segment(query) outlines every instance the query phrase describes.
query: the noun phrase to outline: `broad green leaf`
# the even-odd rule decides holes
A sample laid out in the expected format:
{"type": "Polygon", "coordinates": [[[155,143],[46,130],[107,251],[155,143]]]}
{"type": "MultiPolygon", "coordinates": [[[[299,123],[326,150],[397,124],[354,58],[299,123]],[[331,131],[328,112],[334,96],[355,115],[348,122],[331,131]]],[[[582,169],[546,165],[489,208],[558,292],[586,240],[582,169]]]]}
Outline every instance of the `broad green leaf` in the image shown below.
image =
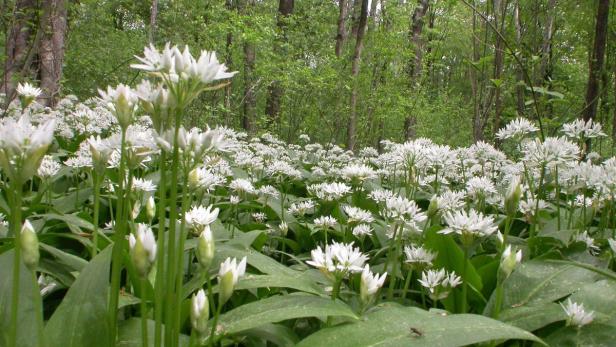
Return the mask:
{"type": "MultiPolygon", "coordinates": [[[[22,347],[26,347],[37,346],[37,324],[34,295],[35,285],[38,290],[38,284],[35,283],[32,273],[22,262],[20,266],[18,316],[17,346],[22,347]]],[[[11,317],[14,251],[11,250],[0,254],[0,346],[8,346],[9,334],[11,330],[11,317]]]]}
{"type": "Polygon", "coordinates": [[[310,295],[300,294],[275,296],[240,306],[222,315],[219,320],[219,324],[225,334],[232,334],[261,326],[268,323],[273,323],[295,318],[310,317],[341,316],[353,318],[357,318],[356,314],[345,304],[340,301],[334,301],[328,298],[310,295]]]}
{"type": "Polygon", "coordinates": [[[108,247],[94,258],[81,272],[48,322],[45,328],[46,347],[53,347],[108,346],[109,329],[107,316],[108,282],[112,247],[108,247]]]}
{"type": "Polygon", "coordinates": [[[613,347],[616,334],[616,327],[612,325],[593,323],[591,324],[583,327],[579,331],[573,327],[563,327],[555,331],[545,338],[545,342],[551,346],[566,347],[576,347],[580,346],[589,347],[613,347]]]}
{"type": "MultiPolygon", "coordinates": [[[[141,318],[131,318],[127,320],[120,322],[118,330],[118,340],[115,346],[118,347],[142,347],[141,322],[141,318]]],[[[155,323],[153,320],[147,319],[148,345],[153,346],[154,344],[155,323]]],[[[179,347],[189,347],[189,337],[180,333],[179,347]]]]}
{"type": "Polygon", "coordinates": [[[323,329],[307,337],[299,343],[297,347],[338,347],[375,346],[386,347],[411,346],[415,347],[420,346],[432,347],[439,346],[461,346],[491,341],[498,341],[512,339],[520,339],[540,342],[542,341],[530,333],[518,328],[480,315],[464,314],[447,315],[442,313],[424,311],[416,307],[384,306],[368,314],[361,320],[354,323],[323,329]]]}
{"type": "Polygon", "coordinates": [[[585,284],[581,289],[570,296],[570,299],[574,302],[581,303],[587,311],[595,311],[595,317],[594,322],[601,322],[615,326],[616,326],[616,281],[601,280],[594,283],[585,284]]]}
{"type": "Polygon", "coordinates": [[[289,327],[279,324],[273,324],[269,323],[258,327],[244,331],[241,335],[265,341],[270,342],[278,346],[295,346],[299,341],[298,336],[289,327]]]}
{"type": "Polygon", "coordinates": [[[532,306],[525,306],[512,308],[502,311],[499,316],[499,319],[504,322],[528,331],[534,331],[555,322],[566,319],[565,313],[560,305],[556,303],[546,303],[532,306]]]}

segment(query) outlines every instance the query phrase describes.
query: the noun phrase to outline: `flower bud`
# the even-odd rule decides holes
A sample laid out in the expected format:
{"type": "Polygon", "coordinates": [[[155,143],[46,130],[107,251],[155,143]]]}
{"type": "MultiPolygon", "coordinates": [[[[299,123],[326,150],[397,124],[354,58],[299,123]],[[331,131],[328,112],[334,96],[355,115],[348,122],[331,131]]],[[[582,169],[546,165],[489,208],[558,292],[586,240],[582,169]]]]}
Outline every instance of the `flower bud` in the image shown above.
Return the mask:
{"type": "Polygon", "coordinates": [[[215,242],[210,226],[206,225],[200,235],[198,239],[197,248],[197,258],[201,266],[206,269],[210,266],[215,253],[215,242]]]}
{"type": "Polygon", "coordinates": [[[133,220],[136,219],[139,214],[141,210],[141,201],[137,200],[134,204],[131,212],[131,216],[133,220]]]}
{"type": "Polygon", "coordinates": [[[156,214],[156,206],[154,198],[151,196],[150,196],[147,201],[146,204],[146,213],[149,220],[152,221],[154,218],[156,214]]]}
{"type": "Polygon", "coordinates": [[[228,258],[221,264],[218,276],[219,286],[219,305],[224,305],[231,296],[238,281],[240,277],[244,275],[246,266],[246,257],[244,257],[238,265],[236,258],[228,258]]]}
{"type": "Polygon", "coordinates": [[[202,288],[192,297],[191,305],[191,309],[190,314],[192,327],[200,334],[203,334],[207,332],[209,315],[209,301],[202,288]]]}
{"type": "Polygon", "coordinates": [[[367,304],[371,302],[373,297],[379,289],[383,285],[387,275],[387,273],[385,273],[380,276],[371,272],[368,265],[366,265],[363,270],[361,275],[360,292],[360,296],[363,303],[367,304]]]}
{"type": "Polygon", "coordinates": [[[24,263],[30,270],[34,270],[38,264],[40,255],[39,252],[39,247],[38,238],[34,229],[29,221],[25,220],[21,230],[21,241],[20,239],[21,246],[22,258],[24,263]]]}
{"type": "Polygon", "coordinates": [[[141,224],[137,224],[137,231],[129,236],[130,254],[134,265],[138,273],[142,277],[146,277],[156,257],[157,245],[152,230],[148,225],[140,223],[141,224]]]}
{"type": "Polygon", "coordinates": [[[517,212],[522,193],[522,191],[519,177],[514,177],[511,181],[505,197],[505,211],[508,216],[513,216],[517,212]]]}
{"type": "Polygon", "coordinates": [[[503,280],[509,277],[509,276],[515,268],[517,264],[521,262],[522,258],[522,252],[523,251],[519,250],[513,254],[511,246],[509,244],[503,252],[501,259],[499,270],[503,280]]]}
{"type": "Polygon", "coordinates": [[[282,236],[285,238],[288,232],[288,224],[284,221],[279,224],[279,228],[282,236]]]}
{"type": "Polygon", "coordinates": [[[200,186],[200,181],[199,172],[197,168],[190,170],[188,177],[188,183],[191,188],[196,188],[200,186]]]}
{"type": "Polygon", "coordinates": [[[428,207],[427,214],[430,219],[436,215],[438,211],[438,200],[436,195],[434,195],[431,199],[428,207]]]}

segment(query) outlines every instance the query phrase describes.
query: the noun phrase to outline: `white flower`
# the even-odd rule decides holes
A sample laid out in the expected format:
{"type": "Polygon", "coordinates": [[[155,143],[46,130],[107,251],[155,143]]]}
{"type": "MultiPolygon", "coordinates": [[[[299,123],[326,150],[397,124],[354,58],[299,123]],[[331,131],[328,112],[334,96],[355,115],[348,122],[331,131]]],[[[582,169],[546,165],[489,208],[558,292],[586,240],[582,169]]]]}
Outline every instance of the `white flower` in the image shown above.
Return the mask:
{"type": "Polygon", "coordinates": [[[364,210],[360,208],[355,207],[348,205],[344,205],[343,208],[344,212],[348,215],[348,223],[370,223],[374,221],[374,219],[369,211],[364,210]]]}
{"type": "Polygon", "coordinates": [[[449,212],[444,215],[444,219],[448,226],[449,227],[438,232],[444,234],[456,233],[465,237],[471,237],[475,236],[482,237],[488,236],[494,233],[498,228],[494,222],[494,218],[491,216],[485,216],[481,213],[471,208],[470,212],[462,211],[449,212]]]}
{"type": "Polygon", "coordinates": [[[583,304],[579,304],[571,301],[570,297],[563,306],[562,302],[561,305],[567,316],[567,325],[571,325],[579,328],[592,322],[594,318],[594,311],[586,312],[584,308],[583,304]]]}
{"type": "Polygon", "coordinates": [[[488,178],[484,176],[480,177],[473,177],[466,182],[466,187],[468,195],[475,198],[479,196],[488,197],[492,195],[497,193],[494,183],[488,178]]]}
{"type": "Polygon", "coordinates": [[[432,265],[432,262],[435,258],[437,254],[428,250],[427,250],[420,246],[411,245],[404,248],[404,252],[406,256],[406,263],[416,264],[422,266],[426,266],[428,267],[432,265]]]}
{"type": "Polygon", "coordinates": [[[341,170],[340,169],[340,174],[347,180],[351,181],[355,179],[362,182],[368,179],[376,178],[376,173],[374,169],[364,164],[351,164],[346,166],[341,170]]]}
{"type": "Polygon", "coordinates": [[[461,191],[453,191],[447,190],[440,194],[436,199],[438,210],[444,213],[448,212],[452,212],[459,209],[463,208],[465,203],[464,200],[466,196],[465,192],[461,191]]]}
{"type": "Polygon", "coordinates": [[[210,225],[217,219],[219,212],[219,208],[212,209],[211,205],[207,207],[201,206],[194,206],[191,210],[186,212],[185,216],[185,220],[188,226],[198,231],[202,230],[206,226],[210,225]]]}
{"type": "Polygon", "coordinates": [[[100,90],[99,91],[101,98],[109,109],[116,117],[121,127],[126,128],[132,123],[134,113],[138,103],[138,98],[134,91],[129,86],[122,84],[120,84],[114,88],[108,86],[106,91],[100,90]]]}
{"type": "Polygon", "coordinates": [[[561,166],[572,165],[578,158],[580,150],[578,146],[563,137],[548,137],[542,142],[538,140],[530,141],[526,142],[523,146],[524,157],[523,160],[532,166],[539,166],[546,165],[551,168],[557,166],[561,166]]]}
{"type": "Polygon", "coordinates": [[[378,203],[382,203],[386,201],[394,196],[393,192],[385,189],[378,189],[369,193],[368,196],[373,200],[378,203]]]}
{"type": "Polygon", "coordinates": [[[337,223],[337,221],[334,217],[330,216],[323,216],[316,218],[313,223],[314,223],[316,227],[323,229],[326,229],[335,227],[337,223]]]}
{"type": "Polygon", "coordinates": [[[508,245],[502,254],[500,262],[500,268],[505,278],[509,276],[516,266],[516,265],[520,263],[522,259],[522,252],[523,251],[519,250],[513,254],[511,245],[508,245]]]}
{"type": "Polygon", "coordinates": [[[511,138],[521,138],[527,135],[538,131],[539,130],[533,123],[528,120],[524,118],[519,117],[509,123],[503,128],[498,131],[496,135],[497,139],[503,140],[511,138]]]}
{"type": "Polygon", "coordinates": [[[60,163],[56,162],[53,157],[49,155],[45,155],[42,160],[40,165],[37,171],[37,175],[42,178],[48,178],[53,176],[57,174],[61,167],[60,163]]]}
{"type": "Polygon", "coordinates": [[[235,192],[240,193],[244,193],[251,194],[255,192],[256,191],[253,185],[249,180],[240,178],[236,178],[238,179],[235,179],[230,183],[229,188],[235,192]]]}
{"type": "Polygon", "coordinates": [[[134,177],[132,181],[132,187],[134,191],[141,192],[152,192],[156,191],[156,185],[150,180],[145,179],[137,178],[134,177]]]}
{"type": "Polygon", "coordinates": [[[157,246],[155,238],[151,228],[147,224],[139,223],[138,222],[137,227],[135,234],[129,234],[129,244],[131,249],[135,247],[137,240],[139,240],[142,244],[147,253],[150,262],[154,262],[155,258],[156,258],[157,246]]]}
{"type": "Polygon", "coordinates": [[[335,183],[326,183],[314,184],[307,187],[308,191],[322,200],[329,201],[333,201],[338,200],[345,196],[351,191],[351,187],[343,183],[333,182],[335,183]]]}
{"type": "Polygon", "coordinates": [[[315,207],[315,203],[311,200],[307,200],[300,202],[296,203],[292,203],[288,209],[288,212],[293,215],[300,216],[302,216],[309,212],[309,211],[315,207]]]}
{"type": "Polygon", "coordinates": [[[600,123],[595,123],[591,118],[586,122],[582,119],[577,119],[572,122],[564,124],[562,128],[563,133],[569,138],[578,139],[586,139],[600,137],[607,135],[602,131],[602,127],[600,123]]]}
{"type": "Polygon", "coordinates": [[[192,187],[202,189],[208,192],[214,189],[215,187],[220,186],[225,182],[225,178],[215,173],[204,167],[200,167],[192,170],[189,174],[189,182],[192,187]]]}
{"type": "Polygon", "coordinates": [[[426,213],[422,211],[414,201],[406,199],[405,197],[395,196],[386,200],[385,205],[384,217],[390,218],[395,222],[401,222],[413,231],[419,231],[420,228],[419,224],[424,222],[427,218],[426,213]]]}
{"type": "Polygon", "coordinates": [[[534,216],[537,205],[538,204],[539,211],[548,207],[548,206],[547,202],[541,199],[537,202],[535,199],[530,196],[528,196],[525,200],[521,200],[519,206],[520,212],[521,212],[526,215],[530,216],[534,216]]]}
{"type": "Polygon", "coordinates": [[[312,260],[306,262],[307,263],[329,274],[336,273],[340,274],[344,276],[349,273],[354,273],[362,271],[363,266],[367,260],[367,256],[360,252],[359,248],[354,248],[352,243],[346,244],[334,242],[330,245],[326,245],[324,252],[319,245],[316,249],[311,251],[312,260]]]}
{"type": "Polygon", "coordinates": [[[267,218],[266,214],[262,212],[256,212],[252,214],[252,217],[259,223],[263,223],[267,218]]]}
{"type": "Polygon", "coordinates": [[[24,83],[19,83],[16,90],[19,95],[26,98],[35,99],[41,95],[43,91],[39,88],[35,87],[31,84],[27,82],[24,83]]]}
{"type": "Polygon", "coordinates": [[[359,224],[353,228],[352,232],[356,237],[360,237],[371,234],[373,230],[372,229],[368,224],[359,224]]]}
{"type": "Polygon", "coordinates": [[[426,288],[432,293],[434,293],[436,289],[443,281],[445,279],[446,273],[444,269],[436,270],[428,269],[430,270],[423,271],[421,279],[418,280],[421,285],[426,288]]]}
{"type": "Polygon", "coordinates": [[[190,310],[191,323],[194,329],[198,332],[202,334],[207,332],[209,315],[209,303],[206,295],[203,289],[200,289],[193,297],[191,301],[191,312],[190,310]]]}
{"type": "Polygon", "coordinates": [[[436,270],[429,269],[422,272],[422,277],[418,280],[422,286],[429,290],[430,297],[434,300],[440,300],[446,298],[451,290],[451,289],[463,283],[461,277],[456,275],[455,272],[448,272],[444,269],[436,270]]]}
{"type": "Polygon", "coordinates": [[[584,233],[578,233],[575,238],[575,241],[582,242],[585,244],[591,254],[594,253],[598,252],[600,250],[599,246],[595,244],[595,240],[591,237],[589,236],[587,231],[582,232],[584,233]]]}
{"type": "Polygon", "coordinates": [[[231,275],[233,287],[238,283],[240,277],[244,276],[246,267],[247,258],[243,257],[241,261],[238,264],[236,258],[232,258],[228,257],[220,266],[218,275],[220,279],[221,278],[230,273],[231,275]]]}
{"type": "Polygon", "coordinates": [[[368,302],[373,295],[382,287],[386,278],[387,274],[386,272],[379,276],[378,274],[374,274],[371,272],[368,264],[366,264],[363,270],[361,275],[360,292],[361,297],[364,302],[368,302]]]}

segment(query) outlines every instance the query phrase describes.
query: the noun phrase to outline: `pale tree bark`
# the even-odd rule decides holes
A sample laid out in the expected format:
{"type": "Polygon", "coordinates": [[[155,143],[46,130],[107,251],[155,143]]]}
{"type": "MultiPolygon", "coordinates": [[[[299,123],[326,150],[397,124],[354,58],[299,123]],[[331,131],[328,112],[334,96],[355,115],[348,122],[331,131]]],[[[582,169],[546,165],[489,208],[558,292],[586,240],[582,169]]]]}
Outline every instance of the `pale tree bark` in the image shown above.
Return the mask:
{"type": "MultiPolygon", "coordinates": [[[[476,66],[469,64],[469,73],[473,103],[473,138],[475,142],[481,141],[484,139],[480,104],[478,72],[476,66]]],[[[473,11],[472,24],[472,62],[479,62],[479,41],[477,33],[477,20],[478,20],[476,11],[473,11]]],[[[475,3],[473,0],[473,7],[475,7],[475,3]]]]}
{"type": "Polygon", "coordinates": [[[350,115],[347,130],[347,149],[354,150],[356,139],[357,106],[358,92],[358,77],[360,69],[361,57],[362,53],[367,22],[368,8],[368,0],[361,0],[361,11],[357,30],[356,43],[352,63],[352,70],[351,74],[352,84],[352,89],[350,105],[350,115]]]}
{"type": "MultiPolygon", "coordinates": [[[[413,44],[414,50],[414,56],[409,63],[409,82],[410,90],[416,87],[422,72],[423,56],[424,44],[421,36],[424,24],[424,19],[429,7],[429,0],[418,0],[417,6],[414,11],[412,16],[409,34],[411,43],[413,44]]],[[[404,126],[405,137],[407,140],[414,138],[416,134],[415,132],[416,118],[415,114],[409,114],[405,117],[404,126]]]]}
{"type": "Polygon", "coordinates": [[[352,0],[352,4],[347,4],[350,5],[352,9],[351,16],[351,37],[356,39],[356,38],[358,34],[359,24],[361,16],[362,6],[363,0],[352,0]]]}
{"type": "Polygon", "coordinates": [[[153,44],[155,37],[157,19],[158,9],[158,0],[152,0],[152,2],[150,12],[150,22],[148,36],[148,40],[150,44],[153,44]]]}
{"type": "MultiPolygon", "coordinates": [[[[279,57],[285,57],[286,53],[285,43],[287,42],[287,23],[288,17],[292,14],[294,6],[294,0],[280,0],[279,3],[277,23],[278,31],[279,31],[276,39],[274,43],[274,53],[279,57]]],[[[268,128],[275,124],[276,124],[280,117],[281,103],[284,92],[284,90],[279,80],[275,79],[268,87],[268,96],[266,102],[265,112],[268,117],[268,128]]],[[[279,74],[285,73],[279,68],[277,72],[279,74]]]]}
{"type": "Polygon", "coordinates": [[[7,102],[11,100],[14,94],[16,82],[24,77],[23,75],[28,75],[29,65],[28,60],[28,56],[33,56],[38,46],[33,40],[37,28],[35,15],[37,10],[36,0],[17,0],[14,5],[14,9],[11,22],[9,24],[5,47],[6,51],[4,71],[2,83],[0,86],[0,92],[7,94],[7,102]]]}
{"type": "Polygon", "coordinates": [[[608,19],[610,0],[599,0],[599,4],[597,12],[595,30],[594,41],[589,67],[589,74],[586,95],[586,105],[583,117],[585,121],[596,119],[597,108],[599,93],[599,81],[601,72],[603,68],[606,46],[608,27],[608,19]]]}
{"type": "MultiPolygon", "coordinates": [[[[517,82],[516,91],[516,105],[517,111],[519,116],[523,116],[525,112],[525,93],[524,78],[522,68],[523,67],[517,66],[516,71],[516,78],[517,82]]],[[[515,27],[516,46],[519,50],[521,48],[522,40],[522,26],[520,18],[520,11],[519,0],[516,0],[515,2],[513,14],[514,18],[513,19],[515,27]]]]}
{"type": "Polygon", "coordinates": [[[67,12],[65,0],[46,0],[42,2],[43,21],[42,25],[43,31],[39,52],[40,62],[40,85],[43,92],[43,103],[49,106],[54,106],[60,92],[60,83],[62,76],[62,72],[65,49],[65,41],[67,29],[67,12]]]}
{"type": "Polygon", "coordinates": [[[343,50],[347,35],[346,28],[346,18],[348,14],[347,11],[348,10],[347,3],[348,0],[339,0],[339,14],[337,24],[337,30],[335,52],[336,56],[339,57],[342,55],[343,50]]]}
{"type": "Polygon", "coordinates": [[[550,79],[552,50],[552,40],[554,33],[554,27],[555,15],[557,0],[548,0],[546,10],[546,21],[543,30],[542,44],[540,54],[541,60],[535,82],[538,85],[542,85],[550,79]]]}
{"type": "MultiPolygon", "coordinates": [[[[225,88],[225,99],[224,97],[225,108],[227,115],[225,118],[226,125],[228,126],[233,117],[233,113],[231,107],[231,99],[232,85],[230,82],[225,88]]],[[[228,31],[226,35],[226,41],[225,64],[231,71],[232,61],[232,56],[233,34],[231,31],[228,31]]],[[[228,11],[233,11],[235,8],[233,0],[225,0],[225,6],[228,11]]]]}
{"type": "MultiPolygon", "coordinates": [[[[254,133],[255,129],[256,113],[256,81],[254,73],[256,54],[256,48],[254,42],[247,40],[243,43],[244,59],[244,97],[242,127],[250,134],[254,133]]],[[[255,4],[255,0],[244,0],[240,7],[242,14],[249,16],[255,4]]]]}

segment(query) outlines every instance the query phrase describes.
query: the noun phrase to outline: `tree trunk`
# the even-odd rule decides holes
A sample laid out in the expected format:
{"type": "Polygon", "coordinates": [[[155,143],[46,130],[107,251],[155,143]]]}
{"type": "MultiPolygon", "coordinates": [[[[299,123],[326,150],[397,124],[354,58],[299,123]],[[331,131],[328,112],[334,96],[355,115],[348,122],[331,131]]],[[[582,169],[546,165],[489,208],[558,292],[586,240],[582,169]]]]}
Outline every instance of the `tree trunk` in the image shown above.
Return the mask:
{"type": "Polygon", "coordinates": [[[42,2],[43,20],[42,27],[43,33],[39,50],[40,62],[40,85],[43,92],[43,103],[49,106],[54,106],[60,92],[60,81],[62,76],[62,72],[65,49],[65,42],[67,27],[67,12],[65,0],[46,0],[42,2]]]}
{"type": "MultiPolygon", "coordinates": [[[[469,64],[469,73],[473,103],[473,138],[474,142],[483,141],[484,138],[483,133],[483,128],[481,118],[481,113],[479,91],[479,81],[477,73],[477,68],[473,64],[469,64]]],[[[473,11],[472,24],[472,59],[473,63],[479,62],[479,54],[477,28],[477,15],[476,11],[473,11]]],[[[475,6],[475,2],[473,0],[473,6],[475,6]]]]}
{"type": "Polygon", "coordinates": [[[552,40],[554,32],[554,24],[555,16],[556,0],[548,0],[546,11],[546,21],[543,30],[543,39],[540,53],[541,61],[536,79],[536,85],[543,85],[544,81],[548,81],[550,78],[549,73],[551,69],[551,56],[552,40]]]}
{"type": "MultiPolygon", "coordinates": [[[[227,115],[225,118],[225,124],[229,127],[229,123],[233,118],[233,112],[231,108],[231,101],[232,83],[230,83],[225,86],[225,99],[224,97],[225,110],[227,115]]],[[[229,30],[226,35],[226,43],[225,53],[226,55],[225,60],[225,64],[230,70],[232,63],[232,52],[233,38],[233,34],[231,30],[229,30]]],[[[225,0],[225,6],[228,11],[233,11],[235,8],[233,0],[225,0]]]]}
{"type": "MultiPolygon", "coordinates": [[[[422,72],[423,46],[423,42],[421,38],[423,27],[423,19],[428,10],[429,4],[429,0],[418,0],[418,4],[413,13],[410,28],[410,40],[414,47],[414,56],[409,63],[409,82],[410,90],[416,87],[422,72]]],[[[407,140],[415,137],[415,133],[416,115],[409,114],[405,119],[404,126],[405,137],[407,140]]]]}
{"type": "MultiPolygon", "coordinates": [[[[249,134],[253,134],[255,130],[256,112],[256,86],[254,72],[256,56],[256,48],[254,42],[246,40],[243,44],[244,58],[244,94],[243,115],[242,126],[249,134]]],[[[246,0],[241,7],[242,13],[245,15],[249,15],[255,3],[255,0],[246,0]]]]}
{"type": "Polygon", "coordinates": [[[585,121],[594,120],[596,116],[599,92],[599,81],[601,72],[603,68],[607,37],[607,30],[609,7],[610,0],[599,0],[599,3],[596,20],[594,43],[589,66],[589,73],[586,96],[586,105],[583,117],[585,121]]]}
{"type": "MultiPolygon", "coordinates": [[[[497,84],[495,85],[494,98],[494,109],[493,134],[494,136],[500,128],[501,118],[502,114],[501,83],[504,60],[504,43],[500,36],[501,35],[495,35],[494,58],[494,66],[493,77],[497,84]]],[[[498,28],[499,32],[504,33],[505,23],[506,4],[501,0],[493,0],[493,7],[495,28],[498,28]]]]}
{"type": "Polygon", "coordinates": [[[352,71],[351,75],[352,81],[352,89],[350,107],[350,115],[347,130],[347,149],[354,150],[355,145],[357,113],[358,84],[358,77],[360,69],[361,55],[363,48],[363,44],[367,21],[368,9],[368,0],[361,0],[361,11],[358,25],[355,48],[352,63],[352,71]]]}
{"type": "MultiPolygon", "coordinates": [[[[518,84],[516,87],[516,101],[517,111],[519,116],[523,116],[525,112],[525,93],[524,78],[523,74],[522,67],[518,66],[516,69],[516,79],[518,84]]],[[[516,47],[519,49],[521,48],[522,40],[522,28],[519,11],[520,11],[519,4],[519,0],[516,0],[514,10],[514,19],[516,43],[516,47]]]]}
{"type": "Polygon", "coordinates": [[[153,44],[155,36],[156,27],[156,23],[158,10],[158,0],[152,0],[150,15],[150,23],[148,35],[148,40],[150,44],[153,44]]]}
{"type": "MultiPolygon", "coordinates": [[[[279,3],[277,25],[279,32],[274,44],[274,52],[277,57],[286,57],[286,50],[284,44],[287,40],[287,35],[286,31],[287,27],[287,17],[292,14],[294,5],[294,0],[280,0],[279,3]]],[[[268,128],[277,123],[280,116],[281,102],[284,91],[280,81],[275,79],[268,87],[268,96],[267,98],[265,112],[268,117],[268,128]]],[[[276,72],[281,75],[285,72],[280,69],[276,72]]]]}
{"type": "Polygon", "coordinates": [[[358,32],[362,11],[362,7],[363,0],[352,0],[351,24],[351,37],[356,39],[358,32]]]}
{"type": "Polygon", "coordinates": [[[339,0],[339,14],[337,24],[338,27],[337,30],[335,53],[338,58],[342,55],[343,50],[347,35],[346,28],[346,23],[345,25],[347,14],[347,0],[339,0]]]}
{"type": "Polygon", "coordinates": [[[26,75],[29,68],[27,61],[27,57],[36,51],[37,45],[32,44],[33,38],[33,34],[36,29],[36,1],[32,0],[17,0],[15,5],[11,23],[9,25],[5,46],[6,52],[3,81],[0,87],[0,92],[6,93],[7,99],[7,104],[13,98],[15,90],[15,81],[23,78],[22,73],[26,75]]]}

